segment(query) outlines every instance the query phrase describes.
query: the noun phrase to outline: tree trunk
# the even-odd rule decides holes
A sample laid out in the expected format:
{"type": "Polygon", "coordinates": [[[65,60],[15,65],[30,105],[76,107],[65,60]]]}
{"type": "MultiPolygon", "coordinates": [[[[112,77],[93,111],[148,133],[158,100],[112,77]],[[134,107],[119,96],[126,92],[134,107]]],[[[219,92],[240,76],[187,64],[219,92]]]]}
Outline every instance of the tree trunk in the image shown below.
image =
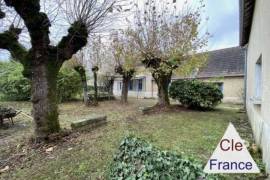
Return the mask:
{"type": "Polygon", "coordinates": [[[168,75],[163,75],[156,77],[153,75],[153,76],[158,87],[158,101],[157,106],[163,107],[167,107],[170,106],[169,91],[169,85],[171,81],[171,77],[172,75],[170,74],[168,75]]]}
{"type": "Polygon", "coordinates": [[[57,75],[60,68],[55,65],[50,64],[45,62],[40,62],[40,63],[32,67],[32,96],[33,110],[33,114],[35,125],[35,132],[37,140],[43,140],[47,138],[49,134],[56,133],[60,131],[60,126],[58,118],[58,110],[57,87],[57,75]]]}
{"type": "Polygon", "coordinates": [[[93,105],[97,106],[98,104],[98,93],[97,78],[97,71],[93,71],[94,77],[94,94],[93,105]]]}
{"type": "Polygon", "coordinates": [[[128,89],[129,83],[131,78],[127,76],[123,76],[123,79],[122,84],[123,84],[122,88],[121,103],[126,104],[128,101],[128,89]]]}
{"type": "Polygon", "coordinates": [[[90,105],[89,104],[88,89],[86,74],[85,70],[83,66],[78,66],[74,67],[74,69],[80,76],[82,84],[83,92],[83,99],[86,106],[90,105]]]}
{"type": "Polygon", "coordinates": [[[3,119],[4,118],[0,117],[0,127],[4,126],[3,125],[3,119]]]}
{"type": "Polygon", "coordinates": [[[109,80],[109,95],[113,96],[111,95],[113,95],[113,91],[114,79],[110,79],[112,80],[109,80]]]}

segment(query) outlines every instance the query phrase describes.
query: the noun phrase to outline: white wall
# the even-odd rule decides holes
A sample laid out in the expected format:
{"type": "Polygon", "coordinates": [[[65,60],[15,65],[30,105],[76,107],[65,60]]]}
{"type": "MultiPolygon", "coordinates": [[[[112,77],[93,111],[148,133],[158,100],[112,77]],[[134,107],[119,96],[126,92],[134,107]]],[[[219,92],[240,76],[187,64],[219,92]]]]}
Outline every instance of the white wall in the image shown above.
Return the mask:
{"type": "Polygon", "coordinates": [[[270,15],[270,0],[257,0],[256,3],[251,33],[249,42],[247,50],[247,108],[248,115],[255,135],[256,142],[262,149],[263,155],[263,159],[266,164],[267,171],[270,172],[270,21],[269,23],[270,15]],[[261,102],[254,99],[256,92],[257,87],[256,86],[256,63],[261,55],[262,57],[262,98],[261,102]]]}
{"type": "Polygon", "coordinates": [[[244,77],[242,76],[234,76],[236,77],[232,77],[214,78],[208,78],[200,79],[200,80],[208,82],[216,82],[223,83],[223,94],[224,98],[223,98],[222,102],[227,103],[233,103],[242,104],[244,99],[244,77]]]}
{"type": "MultiPolygon", "coordinates": [[[[143,98],[153,98],[157,97],[157,92],[152,92],[152,76],[150,75],[143,76],[141,75],[137,77],[143,77],[143,90],[138,92],[139,91],[134,90],[134,91],[129,90],[128,92],[128,96],[130,97],[143,98]]],[[[116,96],[121,96],[122,91],[119,87],[119,83],[123,82],[122,81],[122,79],[120,78],[114,80],[113,90],[113,94],[116,96]]]]}
{"type": "MultiPolygon", "coordinates": [[[[243,99],[244,81],[244,77],[238,76],[240,77],[229,77],[214,79],[209,78],[205,79],[199,79],[201,80],[209,82],[222,82],[223,84],[223,92],[224,96],[223,101],[225,103],[243,103],[243,99]]],[[[153,80],[153,79],[150,75],[146,75],[144,78],[143,87],[143,91],[139,92],[137,91],[133,91],[129,90],[128,95],[129,97],[144,98],[157,98],[157,93],[158,89],[156,84],[153,80]]],[[[121,91],[119,87],[119,83],[123,80],[119,78],[114,81],[114,85],[113,92],[115,96],[121,96],[121,91]]]]}

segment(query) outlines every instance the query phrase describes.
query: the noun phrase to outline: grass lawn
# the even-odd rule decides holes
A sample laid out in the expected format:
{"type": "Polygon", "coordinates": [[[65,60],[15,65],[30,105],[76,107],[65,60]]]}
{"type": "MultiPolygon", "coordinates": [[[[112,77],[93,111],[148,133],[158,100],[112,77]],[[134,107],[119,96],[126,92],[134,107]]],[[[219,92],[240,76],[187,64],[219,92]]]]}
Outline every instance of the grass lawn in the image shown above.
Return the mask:
{"type": "MultiPolygon", "coordinates": [[[[209,159],[230,122],[234,124],[242,137],[251,143],[253,142],[251,130],[244,113],[239,113],[237,108],[224,105],[218,107],[215,111],[205,112],[201,112],[188,110],[175,112],[168,112],[149,115],[143,115],[138,111],[139,107],[152,105],[156,102],[153,100],[142,100],[132,99],[128,105],[121,105],[119,101],[102,102],[98,107],[86,107],[80,102],[75,102],[65,103],[60,105],[60,120],[62,128],[70,128],[70,122],[88,117],[94,114],[99,115],[107,115],[109,123],[105,126],[89,132],[75,132],[60,143],[46,145],[40,148],[33,147],[27,144],[27,139],[31,136],[33,127],[31,119],[21,114],[15,120],[15,126],[5,129],[0,129],[0,168],[8,164],[10,167],[10,171],[0,175],[0,179],[97,179],[103,179],[114,154],[116,152],[120,142],[126,135],[135,135],[143,138],[150,142],[155,146],[164,150],[173,151],[197,158],[204,163],[209,159]],[[47,148],[54,147],[52,152],[45,152],[47,148]]],[[[23,102],[0,102],[0,104],[8,105],[21,110],[26,113],[30,114],[31,104],[23,102]]],[[[239,176],[227,176],[228,179],[237,178],[242,179],[243,175],[239,176]]]]}

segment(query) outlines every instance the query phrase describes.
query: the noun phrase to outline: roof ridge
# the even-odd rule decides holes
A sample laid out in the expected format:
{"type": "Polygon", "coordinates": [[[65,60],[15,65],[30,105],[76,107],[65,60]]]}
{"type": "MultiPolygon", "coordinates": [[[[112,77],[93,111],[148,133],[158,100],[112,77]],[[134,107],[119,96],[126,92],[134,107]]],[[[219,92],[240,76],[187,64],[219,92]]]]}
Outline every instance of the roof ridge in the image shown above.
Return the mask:
{"type": "Polygon", "coordinates": [[[234,47],[229,47],[221,49],[212,50],[210,51],[206,51],[206,53],[209,53],[218,51],[222,51],[232,49],[243,49],[243,47],[239,46],[232,46],[234,47]]]}

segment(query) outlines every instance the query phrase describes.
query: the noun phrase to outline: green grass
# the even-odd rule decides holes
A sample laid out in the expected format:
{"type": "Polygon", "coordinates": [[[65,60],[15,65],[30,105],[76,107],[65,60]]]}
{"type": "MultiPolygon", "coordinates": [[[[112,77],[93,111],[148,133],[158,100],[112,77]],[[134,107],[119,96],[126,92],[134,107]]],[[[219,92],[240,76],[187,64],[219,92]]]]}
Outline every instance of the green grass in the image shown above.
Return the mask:
{"type": "MultiPolygon", "coordinates": [[[[225,108],[221,106],[214,111],[206,112],[191,111],[189,110],[185,111],[161,113],[142,116],[138,110],[140,106],[147,106],[155,104],[155,100],[138,100],[134,99],[127,105],[123,106],[117,101],[103,102],[97,107],[86,108],[81,102],[64,103],[60,105],[60,123],[63,128],[69,128],[70,122],[88,117],[94,114],[101,115],[107,114],[109,123],[105,126],[89,132],[75,133],[74,137],[65,142],[56,144],[53,152],[49,154],[44,153],[44,150],[29,148],[27,144],[25,146],[25,139],[31,136],[33,127],[31,120],[20,114],[15,121],[15,126],[5,130],[0,129],[0,159],[4,159],[26,151],[26,155],[21,158],[19,162],[12,166],[11,171],[0,176],[0,178],[7,179],[94,179],[103,179],[121,140],[126,136],[131,134],[145,139],[160,149],[172,151],[194,157],[206,163],[223,135],[229,123],[232,122],[239,131],[242,137],[252,143],[252,133],[244,113],[240,113],[234,108],[225,108]]],[[[3,102],[2,104],[8,105],[22,110],[27,113],[30,113],[31,105],[28,103],[3,102]]],[[[235,179],[239,176],[233,176],[235,179]]],[[[228,179],[232,178],[228,175],[228,179]]],[[[242,174],[239,178],[243,177],[242,174]]]]}

